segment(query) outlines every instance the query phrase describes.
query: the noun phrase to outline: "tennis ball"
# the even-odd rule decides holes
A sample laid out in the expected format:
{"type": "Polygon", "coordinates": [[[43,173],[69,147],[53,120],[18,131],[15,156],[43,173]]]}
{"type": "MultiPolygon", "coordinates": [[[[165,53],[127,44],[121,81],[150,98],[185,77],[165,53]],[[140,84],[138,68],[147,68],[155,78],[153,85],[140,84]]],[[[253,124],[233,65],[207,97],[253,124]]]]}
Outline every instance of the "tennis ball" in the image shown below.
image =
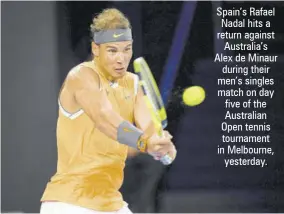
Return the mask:
{"type": "Polygon", "coordinates": [[[182,98],[184,103],[189,106],[194,106],[198,105],[204,101],[205,97],[205,91],[202,87],[198,86],[191,86],[184,90],[182,98]]]}

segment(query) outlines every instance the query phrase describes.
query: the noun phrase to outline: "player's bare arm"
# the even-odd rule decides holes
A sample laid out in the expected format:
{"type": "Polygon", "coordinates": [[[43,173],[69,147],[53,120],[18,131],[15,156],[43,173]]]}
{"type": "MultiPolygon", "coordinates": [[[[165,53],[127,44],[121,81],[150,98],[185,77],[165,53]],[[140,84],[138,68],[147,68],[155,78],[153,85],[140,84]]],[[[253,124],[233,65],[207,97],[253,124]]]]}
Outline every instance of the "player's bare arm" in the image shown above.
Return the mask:
{"type": "MultiPolygon", "coordinates": [[[[66,87],[69,87],[68,91],[72,91],[74,98],[74,102],[77,106],[77,108],[83,109],[85,113],[89,116],[94,123],[94,126],[103,133],[109,137],[121,143],[140,150],[144,151],[151,135],[148,135],[148,132],[143,133],[143,131],[137,128],[129,122],[124,120],[119,114],[114,111],[110,102],[107,97],[106,92],[100,88],[100,81],[99,77],[97,73],[91,69],[86,67],[81,67],[80,69],[70,73],[68,79],[68,83],[66,87]],[[141,140],[144,146],[140,148],[139,144],[141,140]]],[[[154,142],[165,143],[166,139],[159,139],[154,142]]]]}
{"type": "Polygon", "coordinates": [[[74,72],[70,74],[69,81],[69,86],[73,92],[74,100],[75,104],[79,107],[83,109],[86,114],[91,118],[94,123],[95,127],[108,136],[114,140],[117,140],[117,129],[119,125],[123,122],[123,118],[113,110],[110,102],[107,97],[105,90],[101,90],[101,85],[99,77],[97,73],[91,69],[87,67],[81,67],[80,70],[74,72]]]}

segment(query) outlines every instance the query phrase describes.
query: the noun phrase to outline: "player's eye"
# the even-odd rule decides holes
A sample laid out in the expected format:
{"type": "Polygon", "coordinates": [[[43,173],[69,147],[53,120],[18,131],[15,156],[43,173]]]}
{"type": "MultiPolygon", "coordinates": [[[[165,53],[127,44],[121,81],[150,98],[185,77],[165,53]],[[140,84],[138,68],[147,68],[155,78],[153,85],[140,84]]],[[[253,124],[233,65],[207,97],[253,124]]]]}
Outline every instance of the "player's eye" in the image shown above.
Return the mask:
{"type": "Polygon", "coordinates": [[[116,53],[118,51],[115,49],[108,49],[108,52],[112,53],[116,53]]]}
{"type": "Polygon", "coordinates": [[[125,51],[127,52],[131,50],[131,48],[126,48],[125,51]]]}

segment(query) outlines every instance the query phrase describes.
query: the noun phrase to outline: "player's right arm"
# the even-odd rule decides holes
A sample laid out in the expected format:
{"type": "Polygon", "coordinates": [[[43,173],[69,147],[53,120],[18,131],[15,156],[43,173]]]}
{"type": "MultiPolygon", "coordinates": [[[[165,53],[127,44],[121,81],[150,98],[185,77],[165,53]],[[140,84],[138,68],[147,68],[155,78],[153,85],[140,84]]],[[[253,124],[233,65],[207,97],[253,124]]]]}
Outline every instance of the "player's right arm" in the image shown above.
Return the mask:
{"type": "Polygon", "coordinates": [[[75,72],[71,73],[68,80],[69,84],[68,84],[71,89],[73,93],[74,101],[78,106],[83,109],[85,113],[89,116],[94,123],[95,127],[102,132],[112,139],[117,141],[117,131],[119,126],[124,120],[119,114],[114,111],[110,102],[107,97],[105,90],[102,90],[101,85],[100,79],[97,73],[91,69],[87,67],[81,67],[80,70],[76,70],[75,72]]]}
{"type": "Polygon", "coordinates": [[[83,109],[85,113],[89,116],[94,123],[95,127],[110,138],[128,146],[144,151],[146,150],[148,142],[149,141],[151,145],[156,144],[164,144],[171,140],[167,138],[157,138],[155,135],[151,136],[139,129],[129,122],[123,119],[118,113],[113,110],[112,105],[108,99],[106,92],[101,88],[101,84],[100,79],[97,73],[91,69],[87,67],[81,67],[80,70],[76,70],[72,73],[69,74],[68,81],[69,90],[72,90],[72,92],[74,99],[79,108],[83,109]]]}

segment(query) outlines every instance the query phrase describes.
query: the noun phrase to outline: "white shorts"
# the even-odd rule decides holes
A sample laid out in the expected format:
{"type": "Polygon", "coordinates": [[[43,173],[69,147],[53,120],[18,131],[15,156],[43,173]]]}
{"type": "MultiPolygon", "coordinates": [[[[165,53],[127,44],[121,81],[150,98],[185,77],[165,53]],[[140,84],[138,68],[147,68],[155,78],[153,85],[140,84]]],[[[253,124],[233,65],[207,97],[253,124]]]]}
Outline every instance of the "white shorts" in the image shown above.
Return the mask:
{"type": "Polygon", "coordinates": [[[125,206],[119,210],[118,211],[108,212],[97,211],[90,209],[85,208],[70,204],[61,202],[44,202],[41,204],[40,213],[41,214],[116,214],[133,214],[128,207],[128,206],[125,202],[125,206]]]}

